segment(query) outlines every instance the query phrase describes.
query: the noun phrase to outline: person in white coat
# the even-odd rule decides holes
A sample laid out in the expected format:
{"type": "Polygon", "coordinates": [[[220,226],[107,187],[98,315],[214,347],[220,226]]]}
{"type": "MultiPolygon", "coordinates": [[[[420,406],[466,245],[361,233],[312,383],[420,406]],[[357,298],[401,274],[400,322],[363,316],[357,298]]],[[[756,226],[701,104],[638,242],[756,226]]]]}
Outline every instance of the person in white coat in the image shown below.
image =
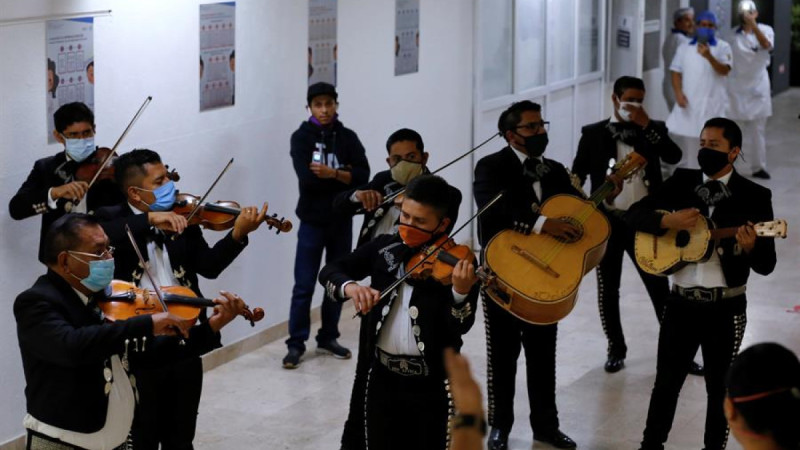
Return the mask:
{"type": "Polygon", "coordinates": [[[757,22],[758,14],[754,1],[746,0],[739,3],[741,26],[733,30],[731,44],[735,64],[729,78],[728,89],[730,101],[729,117],[735,120],[742,130],[747,147],[753,149],[749,159],[753,177],[769,180],[770,176],[767,171],[765,131],[768,117],[772,115],[771,91],[768,68],[774,43],[774,32],[771,26],[757,22]]]}
{"type": "Polygon", "coordinates": [[[713,117],[728,117],[728,94],[726,90],[726,78],[733,65],[731,45],[715,36],[717,18],[713,12],[705,11],[697,16],[697,26],[694,38],[686,44],[679,46],[670,67],[673,88],[675,93],[677,107],[672,110],[666,122],[674,140],[683,149],[683,157],[679,166],[697,168],[697,138],[706,120],[713,117]]]}
{"type": "Polygon", "coordinates": [[[671,31],[670,35],[666,38],[662,47],[662,53],[664,72],[662,88],[663,94],[670,112],[673,108],[675,103],[675,96],[672,84],[672,78],[670,68],[672,61],[679,46],[691,41],[694,31],[695,25],[694,20],[694,9],[690,7],[677,9],[674,13],[674,26],[671,31]]]}

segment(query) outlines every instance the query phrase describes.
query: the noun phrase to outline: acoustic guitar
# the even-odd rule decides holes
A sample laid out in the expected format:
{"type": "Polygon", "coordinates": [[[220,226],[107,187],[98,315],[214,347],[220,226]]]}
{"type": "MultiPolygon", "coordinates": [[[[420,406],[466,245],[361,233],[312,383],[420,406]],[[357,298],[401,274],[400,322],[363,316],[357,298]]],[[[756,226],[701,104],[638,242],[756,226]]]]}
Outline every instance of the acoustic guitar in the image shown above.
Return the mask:
{"type": "MultiPolygon", "coordinates": [[[[580,282],[585,274],[596,266],[603,257],[610,232],[609,220],[597,208],[616,188],[613,182],[607,181],[586,200],[569,194],[555,195],[544,202],[539,212],[548,218],[564,220],[576,226],[580,231],[579,237],[569,240],[558,238],[544,233],[527,235],[511,230],[502,231],[492,238],[486,246],[483,266],[481,270],[486,294],[499,305],[521,320],[535,324],[549,324],[557,322],[566,316],[574,307],[580,282]]],[[[621,180],[627,179],[646,165],[646,159],[633,151],[614,166],[614,177],[621,180]]]]}
{"type": "MultiPolygon", "coordinates": [[[[637,232],[635,238],[635,250],[636,262],[642,270],[650,274],[666,276],[674,273],[691,263],[700,263],[708,261],[714,251],[719,239],[734,238],[739,227],[716,228],[712,220],[700,215],[695,226],[689,230],[668,230],[662,237],[643,232],[637,232]]],[[[787,221],[780,219],[767,222],[761,222],[754,225],[757,237],[786,238],[787,228],[787,221]]]]}

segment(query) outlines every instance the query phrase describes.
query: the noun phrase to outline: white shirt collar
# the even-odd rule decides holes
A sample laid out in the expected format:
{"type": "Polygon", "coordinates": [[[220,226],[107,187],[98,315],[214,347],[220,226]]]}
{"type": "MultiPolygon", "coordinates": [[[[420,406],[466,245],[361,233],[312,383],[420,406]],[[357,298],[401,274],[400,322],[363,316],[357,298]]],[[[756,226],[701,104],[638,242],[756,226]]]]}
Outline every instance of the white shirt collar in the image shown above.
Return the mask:
{"type": "MultiPolygon", "coordinates": [[[[726,185],[727,185],[734,171],[732,169],[730,172],[722,177],[716,180],[719,181],[726,185]]],[[[703,175],[703,181],[704,183],[712,179],[704,174],[703,175]]]]}
{"type": "Polygon", "coordinates": [[[84,294],[78,290],[73,287],[73,291],[76,293],[83,303],[84,305],[88,305],[89,300],[88,296],[84,294]]]}
{"type": "MultiPolygon", "coordinates": [[[[510,147],[520,161],[520,163],[524,164],[525,160],[529,158],[526,154],[516,149],[512,146],[509,143],[509,149],[510,147]]],[[[531,157],[530,158],[537,160],[540,162],[544,162],[541,156],[539,157],[531,157]]]]}
{"type": "Polygon", "coordinates": [[[128,205],[132,212],[137,215],[142,214],[143,214],[146,212],[139,209],[134,206],[129,202],[128,201],[128,205]]]}

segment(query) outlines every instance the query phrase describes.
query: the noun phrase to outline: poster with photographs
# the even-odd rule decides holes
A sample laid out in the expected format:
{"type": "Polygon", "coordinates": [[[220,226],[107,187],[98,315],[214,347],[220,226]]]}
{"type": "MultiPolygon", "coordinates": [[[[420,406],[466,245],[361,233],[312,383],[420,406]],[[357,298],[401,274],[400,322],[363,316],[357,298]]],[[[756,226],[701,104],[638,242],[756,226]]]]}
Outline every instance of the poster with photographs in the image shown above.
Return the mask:
{"type": "Polygon", "coordinates": [[[419,72],[419,46],[420,0],[396,0],[395,43],[394,42],[395,62],[395,76],[419,72]]]}
{"type": "Polygon", "coordinates": [[[199,67],[200,93],[200,111],[221,107],[230,106],[235,103],[235,2],[222,2],[224,3],[206,4],[200,5],[199,37],[200,47],[199,67]]]}
{"type": "Polygon", "coordinates": [[[319,82],[325,82],[336,85],[337,79],[337,0],[309,0],[309,32],[308,55],[308,81],[309,85],[319,82]]]}
{"type": "Polygon", "coordinates": [[[93,18],[78,18],[76,19],[47,21],[46,26],[46,68],[47,72],[46,83],[46,117],[48,143],[52,144],[56,142],[53,135],[54,125],[53,113],[63,104],[74,102],[84,102],[94,111],[94,71],[93,48],[93,18]]]}

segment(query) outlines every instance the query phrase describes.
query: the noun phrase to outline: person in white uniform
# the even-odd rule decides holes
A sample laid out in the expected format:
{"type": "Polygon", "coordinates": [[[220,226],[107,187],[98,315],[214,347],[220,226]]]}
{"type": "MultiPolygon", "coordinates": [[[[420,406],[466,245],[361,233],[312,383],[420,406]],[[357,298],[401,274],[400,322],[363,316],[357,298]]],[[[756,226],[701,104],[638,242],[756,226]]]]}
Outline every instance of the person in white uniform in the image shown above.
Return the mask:
{"type": "Polygon", "coordinates": [[[672,135],[672,139],[682,148],[683,156],[679,166],[696,168],[696,158],[697,154],[696,141],[705,121],[712,117],[726,117],[728,112],[728,95],[726,91],[726,78],[733,66],[733,60],[730,44],[714,36],[718,20],[712,11],[706,11],[697,16],[697,26],[694,38],[686,44],[679,46],[670,67],[673,87],[678,107],[673,109],[665,122],[672,135]]]}
{"type": "Polygon", "coordinates": [[[678,47],[683,44],[690,42],[694,33],[695,26],[694,21],[694,9],[690,7],[677,9],[674,13],[674,26],[671,31],[670,35],[666,38],[662,47],[662,53],[664,72],[662,88],[664,97],[670,112],[674,108],[675,100],[675,96],[672,84],[672,79],[670,67],[678,47]]]}
{"type": "Polygon", "coordinates": [[[740,21],[741,25],[733,30],[731,46],[735,65],[729,77],[728,90],[730,102],[729,116],[736,121],[742,130],[747,147],[753,149],[750,160],[753,178],[769,179],[770,175],[767,171],[765,130],[768,117],[772,115],[771,90],[767,68],[770,63],[771,54],[774,44],[774,29],[768,25],[757,22],[758,14],[754,1],[746,0],[739,3],[740,21]]]}

